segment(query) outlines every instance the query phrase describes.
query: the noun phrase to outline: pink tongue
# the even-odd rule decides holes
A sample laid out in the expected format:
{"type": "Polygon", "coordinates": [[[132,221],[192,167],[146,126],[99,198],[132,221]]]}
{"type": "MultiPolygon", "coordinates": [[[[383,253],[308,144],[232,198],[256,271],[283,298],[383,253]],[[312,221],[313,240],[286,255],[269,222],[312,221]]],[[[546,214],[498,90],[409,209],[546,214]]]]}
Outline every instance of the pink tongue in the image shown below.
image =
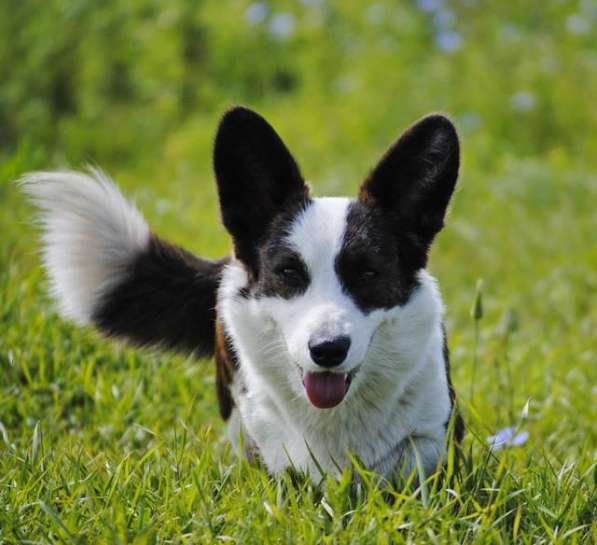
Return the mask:
{"type": "Polygon", "coordinates": [[[304,376],[303,382],[310,402],[316,407],[322,409],[332,408],[340,403],[343,399],[347,391],[347,374],[324,372],[317,373],[307,372],[304,376]]]}

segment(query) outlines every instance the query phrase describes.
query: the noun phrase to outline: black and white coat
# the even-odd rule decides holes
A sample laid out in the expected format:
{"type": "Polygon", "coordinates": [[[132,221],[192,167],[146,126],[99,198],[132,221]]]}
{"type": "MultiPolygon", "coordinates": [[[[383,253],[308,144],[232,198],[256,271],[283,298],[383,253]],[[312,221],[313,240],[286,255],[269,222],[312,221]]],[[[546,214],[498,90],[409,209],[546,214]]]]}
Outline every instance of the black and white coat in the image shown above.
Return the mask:
{"type": "MultiPolygon", "coordinates": [[[[429,246],[442,227],[446,209],[458,177],[459,142],[452,123],[440,115],[427,116],[403,134],[362,184],[357,198],[313,198],[294,159],[274,130],[259,114],[237,107],[224,115],[215,141],[214,163],[223,221],[234,242],[234,256],[214,262],[199,258],[153,234],[140,213],[103,173],[36,173],[25,176],[22,185],[42,211],[44,261],[55,297],[64,316],[84,325],[91,324],[107,335],[122,337],[134,343],[194,352],[200,356],[215,354],[220,413],[229,423],[230,439],[236,443],[242,432],[245,446],[262,460],[273,475],[293,466],[319,478],[319,467],[334,473],[355,454],[365,466],[391,478],[412,471],[418,456],[426,472],[432,472],[442,460],[448,422],[455,413],[443,319],[443,306],[435,279],[425,270],[429,246]]],[[[462,436],[462,423],[456,415],[456,436],[462,436]]]]}

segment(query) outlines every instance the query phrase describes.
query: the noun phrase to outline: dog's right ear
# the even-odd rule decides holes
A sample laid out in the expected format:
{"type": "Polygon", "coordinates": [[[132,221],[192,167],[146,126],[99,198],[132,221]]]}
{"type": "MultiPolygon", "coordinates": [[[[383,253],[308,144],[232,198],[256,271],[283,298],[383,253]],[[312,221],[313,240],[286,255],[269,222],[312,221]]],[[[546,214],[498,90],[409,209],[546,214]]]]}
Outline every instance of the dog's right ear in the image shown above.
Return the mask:
{"type": "Polygon", "coordinates": [[[214,161],[223,223],[233,238],[236,257],[244,263],[252,274],[258,274],[258,248],[274,218],[288,208],[305,201],[308,197],[308,187],[305,183],[296,162],[278,135],[265,119],[251,110],[241,107],[235,107],[227,112],[221,120],[215,142],[214,161]]]}

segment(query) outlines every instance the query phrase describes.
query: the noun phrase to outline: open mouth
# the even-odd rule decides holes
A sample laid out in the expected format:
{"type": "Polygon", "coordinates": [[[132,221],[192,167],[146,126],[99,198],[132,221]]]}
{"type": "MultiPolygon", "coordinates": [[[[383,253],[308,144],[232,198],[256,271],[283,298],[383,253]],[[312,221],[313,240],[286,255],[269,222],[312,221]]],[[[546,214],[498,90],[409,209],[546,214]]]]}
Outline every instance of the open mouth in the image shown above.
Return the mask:
{"type": "Polygon", "coordinates": [[[309,400],[314,407],[321,409],[328,409],[337,406],[344,398],[350,386],[353,373],[311,372],[307,372],[303,374],[303,383],[309,400]]]}

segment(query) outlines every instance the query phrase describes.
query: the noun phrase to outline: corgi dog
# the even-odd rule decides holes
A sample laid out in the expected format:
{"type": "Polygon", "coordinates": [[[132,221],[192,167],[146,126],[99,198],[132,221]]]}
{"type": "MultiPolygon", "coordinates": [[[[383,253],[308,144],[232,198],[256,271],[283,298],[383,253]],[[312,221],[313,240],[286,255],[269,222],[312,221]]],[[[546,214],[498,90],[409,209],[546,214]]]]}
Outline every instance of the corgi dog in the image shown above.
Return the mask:
{"type": "Polygon", "coordinates": [[[450,420],[458,442],[464,432],[451,383],[442,302],[436,281],[426,270],[429,248],[442,226],[459,171],[459,140],[452,122],[440,115],[426,116],[401,135],[361,184],[356,198],[313,197],[293,156],[271,125],[256,112],[237,106],[224,115],[217,130],[213,160],[223,224],[233,240],[233,254],[215,262],[198,257],[154,234],[138,210],[102,171],[31,173],[22,178],[22,187],[40,209],[44,265],[61,314],[79,324],[91,325],[107,337],[119,337],[139,346],[151,345],[215,358],[220,415],[227,421],[231,441],[262,461],[272,475],[293,467],[319,479],[322,472],[337,473],[356,456],[366,468],[392,479],[418,469],[430,474],[441,464],[450,420]]]}

